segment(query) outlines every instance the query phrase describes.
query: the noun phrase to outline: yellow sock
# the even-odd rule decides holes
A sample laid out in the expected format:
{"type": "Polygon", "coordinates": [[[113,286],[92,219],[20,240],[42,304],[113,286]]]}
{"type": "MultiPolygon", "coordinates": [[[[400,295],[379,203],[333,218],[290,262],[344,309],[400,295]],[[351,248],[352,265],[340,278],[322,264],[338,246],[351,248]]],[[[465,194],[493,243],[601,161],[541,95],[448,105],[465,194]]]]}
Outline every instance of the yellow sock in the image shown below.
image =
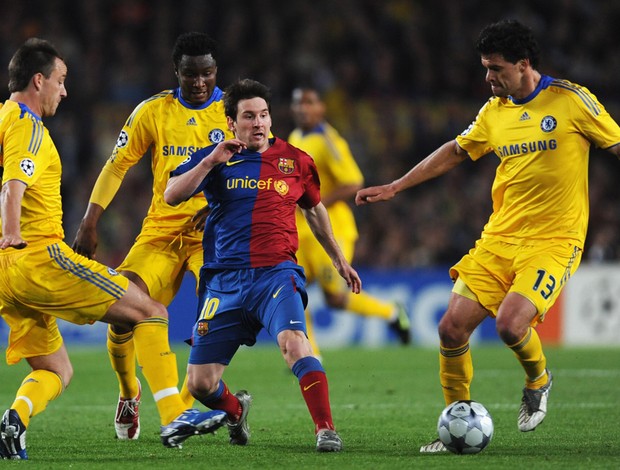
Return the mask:
{"type": "Polygon", "coordinates": [[[546,371],[546,358],[543,351],[540,339],[535,329],[530,327],[524,337],[517,343],[509,346],[513,351],[526,373],[526,388],[537,389],[545,385],[548,379],[546,371]]]}
{"type": "Polygon", "coordinates": [[[185,409],[189,409],[194,407],[193,406],[195,401],[195,399],[191,394],[188,389],[187,385],[188,379],[187,373],[186,372],[185,378],[180,391],[180,395],[182,400],[184,404],[185,409]]]}
{"type": "Polygon", "coordinates": [[[56,373],[46,370],[34,370],[23,381],[16,394],[16,398],[11,406],[18,414],[24,425],[28,428],[30,418],[43,411],[47,406],[49,402],[59,397],[64,388],[61,378],[56,373]]]}
{"type": "Polygon", "coordinates": [[[310,312],[307,308],[305,311],[306,325],[307,336],[312,347],[313,353],[316,358],[321,358],[321,353],[318,344],[315,339],[313,327],[313,320],[310,312]]]}
{"type": "Polygon", "coordinates": [[[137,324],[133,331],[137,358],[154,397],[159,413],[162,426],[168,424],[186,409],[178,389],[178,374],[176,356],[170,349],[168,338],[168,319],[160,317],[152,317],[137,324]]]}
{"type": "Polygon", "coordinates": [[[133,332],[118,334],[114,332],[111,326],[108,327],[107,345],[108,355],[113,369],[117,376],[121,397],[129,399],[137,396],[139,389],[137,384],[135,351],[133,339],[133,332]]]}
{"type": "Polygon", "coordinates": [[[345,310],[353,312],[362,316],[373,317],[378,317],[389,321],[393,319],[395,310],[395,306],[391,303],[380,300],[364,291],[363,291],[355,295],[348,295],[345,310]]]}
{"type": "Polygon", "coordinates": [[[464,345],[457,348],[446,348],[440,345],[440,380],[443,390],[444,397],[446,405],[458,400],[470,400],[470,387],[473,377],[473,364],[470,350],[468,342],[464,345]]]}

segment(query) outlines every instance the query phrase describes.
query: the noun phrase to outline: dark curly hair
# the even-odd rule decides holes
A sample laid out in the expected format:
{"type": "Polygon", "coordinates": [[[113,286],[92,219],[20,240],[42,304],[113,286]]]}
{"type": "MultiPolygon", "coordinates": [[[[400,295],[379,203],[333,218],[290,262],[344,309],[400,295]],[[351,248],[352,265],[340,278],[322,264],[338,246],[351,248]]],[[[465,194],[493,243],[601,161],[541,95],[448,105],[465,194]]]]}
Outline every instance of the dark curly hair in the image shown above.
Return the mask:
{"type": "Polygon", "coordinates": [[[177,39],[173,48],[172,58],[175,69],[178,69],[182,56],[185,55],[194,57],[195,56],[211,55],[216,60],[217,46],[216,40],[214,40],[205,33],[199,32],[188,32],[180,35],[177,39]]]}
{"type": "Polygon", "coordinates": [[[530,28],[527,27],[515,20],[503,20],[486,26],[480,33],[476,45],[477,51],[482,55],[501,54],[505,60],[514,64],[522,59],[528,59],[533,68],[537,68],[539,63],[540,55],[540,51],[539,46],[530,28]]]}
{"type": "Polygon", "coordinates": [[[254,98],[256,97],[264,99],[267,103],[269,112],[271,112],[271,93],[268,87],[260,82],[250,79],[241,79],[228,86],[225,90],[224,95],[224,101],[225,115],[232,118],[234,121],[237,118],[238,106],[239,101],[254,98]]]}

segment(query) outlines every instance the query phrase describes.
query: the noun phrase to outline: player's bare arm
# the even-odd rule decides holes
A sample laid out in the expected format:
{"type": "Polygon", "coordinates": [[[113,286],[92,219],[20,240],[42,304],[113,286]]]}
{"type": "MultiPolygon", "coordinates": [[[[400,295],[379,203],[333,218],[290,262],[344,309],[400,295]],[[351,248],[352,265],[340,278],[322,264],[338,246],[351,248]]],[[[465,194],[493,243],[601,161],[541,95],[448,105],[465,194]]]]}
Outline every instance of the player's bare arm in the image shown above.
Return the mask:
{"type": "Polygon", "coordinates": [[[91,259],[95,259],[95,254],[98,243],[97,226],[99,220],[104,210],[99,204],[93,203],[89,203],[85,214],[78,228],[72,247],[76,252],[91,259]]]}
{"type": "Polygon", "coordinates": [[[210,205],[205,205],[204,207],[197,211],[195,215],[191,217],[191,222],[194,223],[194,229],[198,231],[204,231],[206,220],[211,211],[210,205]]]}
{"type": "Polygon", "coordinates": [[[4,183],[0,195],[0,207],[2,223],[2,238],[0,238],[0,249],[12,248],[21,249],[27,246],[27,242],[21,237],[20,221],[21,215],[21,205],[26,186],[23,182],[16,180],[11,180],[4,183]]]}
{"type": "Polygon", "coordinates": [[[398,193],[408,188],[416,186],[423,182],[437,177],[446,173],[458,165],[468,157],[467,153],[457,144],[455,139],[444,144],[416,165],[407,173],[400,178],[388,184],[364,188],[358,191],[355,200],[357,206],[375,202],[391,200],[398,193]]]}
{"type": "Polygon", "coordinates": [[[346,260],[334,237],[327,210],[321,201],[316,206],[310,209],[301,209],[313,233],[331,259],[335,267],[341,276],[347,283],[353,293],[359,293],[362,287],[362,283],[358,274],[350,265],[346,260]]]}
{"type": "Polygon", "coordinates": [[[185,201],[192,196],[204,178],[216,165],[227,162],[234,154],[239,152],[246,148],[246,144],[242,141],[238,139],[231,139],[219,143],[212,152],[192,169],[183,174],[171,177],[168,181],[164,195],[164,200],[170,205],[175,206],[185,201]]]}
{"type": "Polygon", "coordinates": [[[322,203],[327,207],[329,207],[333,204],[339,201],[343,201],[347,202],[354,198],[358,190],[362,189],[362,184],[351,184],[349,185],[343,185],[336,188],[328,195],[325,196],[321,196],[322,203]]]}
{"type": "Polygon", "coordinates": [[[619,143],[607,149],[610,153],[614,154],[616,157],[620,159],[620,143],[619,143]]]}

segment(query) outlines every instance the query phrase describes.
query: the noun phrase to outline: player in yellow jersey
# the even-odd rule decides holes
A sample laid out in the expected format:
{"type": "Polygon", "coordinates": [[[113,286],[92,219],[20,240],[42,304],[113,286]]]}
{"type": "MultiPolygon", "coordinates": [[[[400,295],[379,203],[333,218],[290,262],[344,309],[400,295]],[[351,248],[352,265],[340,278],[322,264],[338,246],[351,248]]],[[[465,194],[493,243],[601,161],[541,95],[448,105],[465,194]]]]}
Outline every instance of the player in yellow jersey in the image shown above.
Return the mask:
{"type": "MultiPolygon", "coordinates": [[[[588,163],[590,146],[594,145],[620,157],[620,128],[593,94],[583,87],[567,81],[554,79],[538,72],[539,48],[530,29],[516,21],[503,21],[486,26],[481,32],[476,44],[493,96],[482,108],[474,122],[461,135],[437,149],[403,176],[389,184],[362,189],[356,196],[357,205],[388,200],[402,191],[445,173],[466,159],[477,160],[483,156],[495,154],[500,160],[492,189],[493,211],[474,248],[449,270],[455,282],[447,310],[439,323],[440,351],[440,378],[446,404],[459,400],[470,399],[470,386],[473,376],[473,365],[468,341],[472,333],[487,316],[495,317],[498,335],[513,352],[525,371],[525,385],[517,422],[520,432],[533,431],[545,418],[552,377],[535,326],[542,321],[563,287],[579,265],[584,244],[588,220],[588,163]]],[[[438,452],[446,450],[440,440],[421,447],[420,452],[438,452]]]]}
{"type": "MultiPolygon", "coordinates": [[[[133,166],[150,150],[153,179],[153,197],[140,233],[125,259],[118,269],[143,291],[166,306],[170,303],[181,285],[185,272],[191,272],[197,280],[202,263],[202,234],[196,227],[206,202],[202,193],[173,208],[164,202],[163,195],[170,173],[197,149],[220,142],[232,136],[227,126],[223,108],[223,92],[216,86],[217,66],[215,56],[216,43],[204,33],[190,32],[179,35],[173,48],[172,59],[179,86],[174,89],[163,91],[141,102],[130,115],[121,131],[111,156],[103,168],[94,186],[88,207],[80,225],[73,247],[79,253],[91,258],[95,257],[98,221],[116,194],[128,170],[133,166]]],[[[108,350],[112,366],[118,376],[120,392],[115,421],[115,429],[118,439],[137,439],[140,431],[139,410],[140,384],[136,374],[136,363],[131,330],[110,326],[108,333],[108,350]]],[[[189,408],[194,400],[184,384],[181,394],[189,408]]],[[[189,312],[188,332],[195,313],[189,312]]]]}
{"type": "MultiPolygon", "coordinates": [[[[321,180],[321,196],[332,223],[334,234],[348,262],[352,261],[358,233],[354,216],[348,201],[353,200],[356,193],[363,185],[363,176],[351,152],[347,142],[325,119],[326,107],[317,88],[303,86],[293,90],[291,109],[297,127],[293,130],[288,139],[291,144],[307,152],[315,161],[321,180]]],[[[399,303],[383,301],[362,290],[359,295],[350,295],[350,291],[312,233],[299,208],[296,215],[299,240],[299,248],[297,254],[298,263],[304,267],[308,284],[318,282],[328,306],[364,316],[382,318],[387,322],[403,344],[408,344],[411,338],[410,329],[410,321],[404,307],[399,303]]],[[[306,312],[309,337],[316,355],[320,355],[319,349],[311,329],[311,315],[306,312]]]]}
{"type": "Polygon", "coordinates": [[[162,440],[165,446],[177,446],[191,434],[211,432],[224,423],[226,414],[187,410],[177,388],[178,378],[176,360],[168,345],[168,314],[165,307],[152,299],[114,270],[76,253],[64,241],[60,187],[62,166],[59,154],[41,118],[54,115],[61,100],[67,96],[65,85],[67,66],[57,50],[47,41],[32,37],[16,51],[9,64],[9,98],[0,109],[0,164],[2,179],[0,202],[0,314],[10,328],[6,358],[10,365],[25,359],[32,369],[18,388],[15,399],[3,415],[0,424],[0,457],[8,459],[27,459],[26,432],[31,419],[62,393],[72,378],[73,369],[56,322],[56,317],[80,325],[102,320],[133,332],[137,354],[160,413],[162,440]]]}

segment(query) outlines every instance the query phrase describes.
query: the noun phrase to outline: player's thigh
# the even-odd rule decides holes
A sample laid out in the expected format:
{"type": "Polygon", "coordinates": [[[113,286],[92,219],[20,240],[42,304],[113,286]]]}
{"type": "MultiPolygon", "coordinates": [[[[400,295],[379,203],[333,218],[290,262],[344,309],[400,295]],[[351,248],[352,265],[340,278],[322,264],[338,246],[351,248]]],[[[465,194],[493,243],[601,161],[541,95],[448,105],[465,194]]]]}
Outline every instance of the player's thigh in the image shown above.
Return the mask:
{"type": "Polygon", "coordinates": [[[477,243],[476,247],[470,250],[457,264],[450,268],[450,276],[456,282],[453,291],[472,300],[476,301],[494,317],[497,315],[498,309],[511,286],[512,274],[512,260],[510,252],[502,255],[489,250],[477,243]],[[460,291],[454,289],[462,289],[460,291]]]}
{"type": "Polygon", "coordinates": [[[10,279],[10,286],[3,290],[3,299],[0,303],[0,312],[10,327],[9,344],[7,351],[7,360],[12,363],[21,358],[49,354],[58,350],[62,342],[55,318],[59,318],[75,324],[87,324],[100,320],[111,305],[124,296],[130,282],[112,269],[76,253],[64,243],[57,243],[49,246],[16,254],[9,265],[3,269],[2,279],[10,279]]]}
{"type": "Polygon", "coordinates": [[[62,344],[55,352],[45,355],[33,356],[26,358],[27,361],[33,370],[47,370],[56,373],[61,378],[64,388],[68,385],[73,375],[73,368],[65,346],[66,345],[62,344]]]}
{"type": "Polygon", "coordinates": [[[108,323],[125,327],[131,329],[139,322],[152,317],[168,318],[168,314],[166,308],[160,303],[151,298],[133,283],[129,283],[126,293],[119,299],[110,306],[101,320],[108,323]]]}
{"type": "Polygon", "coordinates": [[[38,250],[19,260],[12,267],[12,291],[14,298],[14,305],[35,312],[59,318],[77,324],[85,324],[100,320],[111,305],[125,295],[129,281],[113,269],[76,253],[67,245],[61,242],[46,247],[42,250],[38,250]]]}
{"type": "Polygon", "coordinates": [[[305,287],[306,282],[303,268],[289,261],[270,269],[260,270],[261,274],[256,277],[249,293],[249,298],[251,302],[249,310],[250,315],[265,328],[272,338],[276,339],[282,330],[298,330],[307,335],[305,309],[307,302],[307,293],[305,287]]]}
{"type": "Polygon", "coordinates": [[[22,307],[16,308],[12,306],[2,305],[2,316],[9,328],[8,344],[6,350],[6,360],[8,364],[15,364],[24,358],[50,355],[59,350],[63,344],[63,340],[54,317],[47,315],[22,307]]]}
{"type": "Polygon", "coordinates": [[[566,242],[557,242],[541,245],[523,247],[515,261],[516,272],[514,282],[509,291],[517,293],[528,299],[536,308],[537,316],[533,321],[534,325],[538,320],[543,318],[546,313],[556,301],[567,281],[577,269],[581,261],[582,250],[574,245],[566,242]]]}
{"type": "MultiPolygon", "coordinates": [[[[184,274],[187,269],[188,254],[187,247],[182,245],[179,239],[180,236],[164,235],[152,236],[148,234],[140,236],[130,250],[125,259],[118,268],[119,271],[128,271],[134,273],[144,282],[151,297],[164,305],[169,305],[179,289],[183,279],[184,274]]],[[[194,239],[185,241],[189,243],[195,244],[194,239]]]]}

